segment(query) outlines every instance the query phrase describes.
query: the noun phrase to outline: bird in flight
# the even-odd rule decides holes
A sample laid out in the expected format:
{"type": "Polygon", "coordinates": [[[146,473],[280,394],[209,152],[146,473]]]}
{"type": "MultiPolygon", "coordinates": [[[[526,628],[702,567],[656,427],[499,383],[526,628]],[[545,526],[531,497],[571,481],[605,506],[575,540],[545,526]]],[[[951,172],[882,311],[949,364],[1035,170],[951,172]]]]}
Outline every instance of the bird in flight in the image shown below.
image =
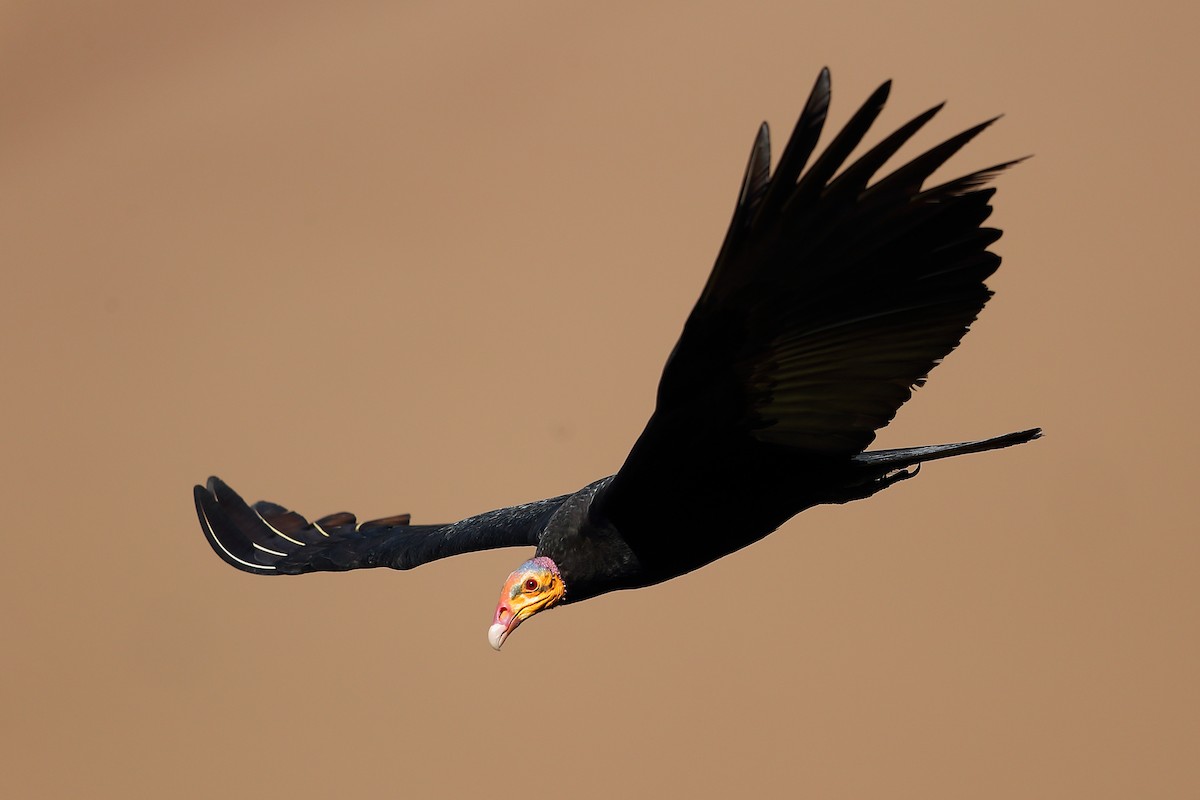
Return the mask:
{"type": "Polygon", "coordinates": [[[941,109],[941,104],[913,118],[854,161],[846,162],[883,108],[891,83],[880,86],[810,165],[831,99],[828,69],[822,70],[773,174],[767,124],[757,131],[727,236],[659,381],[655,409],[620,470],[573,493],[485,513],[448,524],[413,525],[406,514],[359,523],[351,513],[337,513],[313,521],[268,501],[249,504],[216,476],[193,491],[202,533],[220,558],[242,571],[265,576],[379,567],[407,570],[441,558],[500,547],[537,547],[534,556],[508,575],[487,638],[497,651],[518,625],[541,611],[618,590],[649,586],[689,572],[760,540],[809,506],[862,500],[917,474],[923,462],[1023,444],[1041,435],[1037,428],[976,441],[872,451],[865,450],[937,363],[956,347],[991,295],[984,283],[1001,261],[989,248],[1002,232],[983,225],[992,212],[990,180],[1017,161],[1006,162],[926,188],[931,174],[995,120],[979,124],[933,147],[883,177],[875,177],[885,163],[941,109]]]}

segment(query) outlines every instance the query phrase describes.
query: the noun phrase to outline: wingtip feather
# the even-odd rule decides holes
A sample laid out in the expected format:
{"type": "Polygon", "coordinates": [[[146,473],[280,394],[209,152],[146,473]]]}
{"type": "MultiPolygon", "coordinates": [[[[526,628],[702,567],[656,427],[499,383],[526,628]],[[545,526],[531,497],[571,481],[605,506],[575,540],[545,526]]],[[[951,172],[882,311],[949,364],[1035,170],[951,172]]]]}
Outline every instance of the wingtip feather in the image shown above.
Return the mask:
{"type": "Polygon", "coordinates": [[[227,511],[231,503],[243,502],[238,495],[216,476],[210,476],[205,486],[195,485],[193,493],[198,519],[204,536],[216,554],[233,567],[254,574],[277,574],[274,566],[261,562],[263,550],[261,545],[256,546],[255,540],[232,519],[227,511]]]}

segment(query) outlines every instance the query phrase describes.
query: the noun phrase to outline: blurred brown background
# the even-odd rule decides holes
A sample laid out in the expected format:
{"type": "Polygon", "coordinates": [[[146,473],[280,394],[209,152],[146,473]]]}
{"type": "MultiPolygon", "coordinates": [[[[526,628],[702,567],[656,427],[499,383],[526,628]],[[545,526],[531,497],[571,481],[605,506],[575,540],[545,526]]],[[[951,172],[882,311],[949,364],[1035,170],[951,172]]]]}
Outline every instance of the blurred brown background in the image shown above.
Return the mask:
{"type": "Polygon", "coordinates": [[[0,4],[0,242],[2,246],[4,668],[0,792],[5,797],[731,796],[743,793],[832,798],[1186,798],[1200,796],[1200,665],[1195,504],[1197,126],[1195,16],[1181,4],[748,3],[113,3],[0,4]],[[1026,448],[929,466],[920,479],[860,505],[810,511],[762,543],[684,579],[539,616],[495,655],[484,639],[502,580],[526,553],[508,550],[454,559],[405,574],[377,571],[273,581],[236,573],[212,555],[195,522],[190,487],[215,471],[248,497],[278,500],[312,516],[348,508],[364,518],[410,510],[417,521],[439,521],[574,489],[617,468],[651,409],[657,375],[719,247],[755,127],[765,117],[785,137],[820,66],[832,66],[837,126],[882,79],[897,79],[890,106],[869,142],[940,99],[951,103],[917,142],[920,149],[999,111],[1008,116],[952,162],[946,176],[1031,152],[1038,156],[1001,179],[995,221],[1006,230],[996,296],[970,336],[879,440],[885,446],[961,440],[1043,424],[1048,437],[1026,448]]]}

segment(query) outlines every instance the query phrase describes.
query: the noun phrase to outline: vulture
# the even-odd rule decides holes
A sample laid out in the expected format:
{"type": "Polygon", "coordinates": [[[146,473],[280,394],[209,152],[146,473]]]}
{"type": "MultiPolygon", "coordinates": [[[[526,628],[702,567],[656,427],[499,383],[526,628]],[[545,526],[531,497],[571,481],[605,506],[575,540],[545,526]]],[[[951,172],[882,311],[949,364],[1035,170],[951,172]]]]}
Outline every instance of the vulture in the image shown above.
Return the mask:
{"type": "Polygon", "coordinates": [[[450,556],[501,547],[537,548],[504,582],[487,637],[495,650],[534,613],[617,590],[646,587],[687,573],[758,541],[810,506],[863,500],[917,474],[923,462],[1019,445],[1041,436],[1037,428],[974,441],[868,451],[878,429],[888,424],[935,365],[956,347],[992,294],[984,284],[1002,260],[989,249],[1002,232],[984,224],[991,214],[992,179],[1021,158],[928,186],[933,173],[996,119],[966,129],[880,177],[882,166],[942,109],[940,104],[918,115],[850,162],[850,156],[878,117],[890,92],[890,81],[881,85],[814,159],[830,100],[830,74],[822,69],[773,173],[767,124],[755,135],[729,229],[708,278],[661,373],[654,411],[619,470],[570,494],[495,510],[447,524],[411,524],[408,513],[361,523],[344,511],[311,521],[273,502],[249,504],[216,476],[193,491],[201,531],[218,556],[239,570],[263,576],[382,567],[404,570],[450,556]]]}

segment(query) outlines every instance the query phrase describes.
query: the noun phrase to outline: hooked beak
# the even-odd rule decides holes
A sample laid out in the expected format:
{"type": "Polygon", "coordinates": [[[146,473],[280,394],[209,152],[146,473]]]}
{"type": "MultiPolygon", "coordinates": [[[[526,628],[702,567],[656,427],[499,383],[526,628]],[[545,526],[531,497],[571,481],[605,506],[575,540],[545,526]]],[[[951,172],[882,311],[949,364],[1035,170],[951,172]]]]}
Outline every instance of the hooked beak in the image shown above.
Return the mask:
{"type": "Polygon", "coordinates": [[[488,635],[488,641],[495,651],[500,651],[503,642],[508,635],[509,631],[506,627],[498,623],[493,625],[489,628],[488,635]]]}
{"type": "Polygon", "coordinates": [[[525,616],[513,613],[512,609],[506,604],[502,604],[497,607],[493,624],[489,627],[488,636],[489,644],[498,652],[507,638],[520,624],[525,616]]]}

